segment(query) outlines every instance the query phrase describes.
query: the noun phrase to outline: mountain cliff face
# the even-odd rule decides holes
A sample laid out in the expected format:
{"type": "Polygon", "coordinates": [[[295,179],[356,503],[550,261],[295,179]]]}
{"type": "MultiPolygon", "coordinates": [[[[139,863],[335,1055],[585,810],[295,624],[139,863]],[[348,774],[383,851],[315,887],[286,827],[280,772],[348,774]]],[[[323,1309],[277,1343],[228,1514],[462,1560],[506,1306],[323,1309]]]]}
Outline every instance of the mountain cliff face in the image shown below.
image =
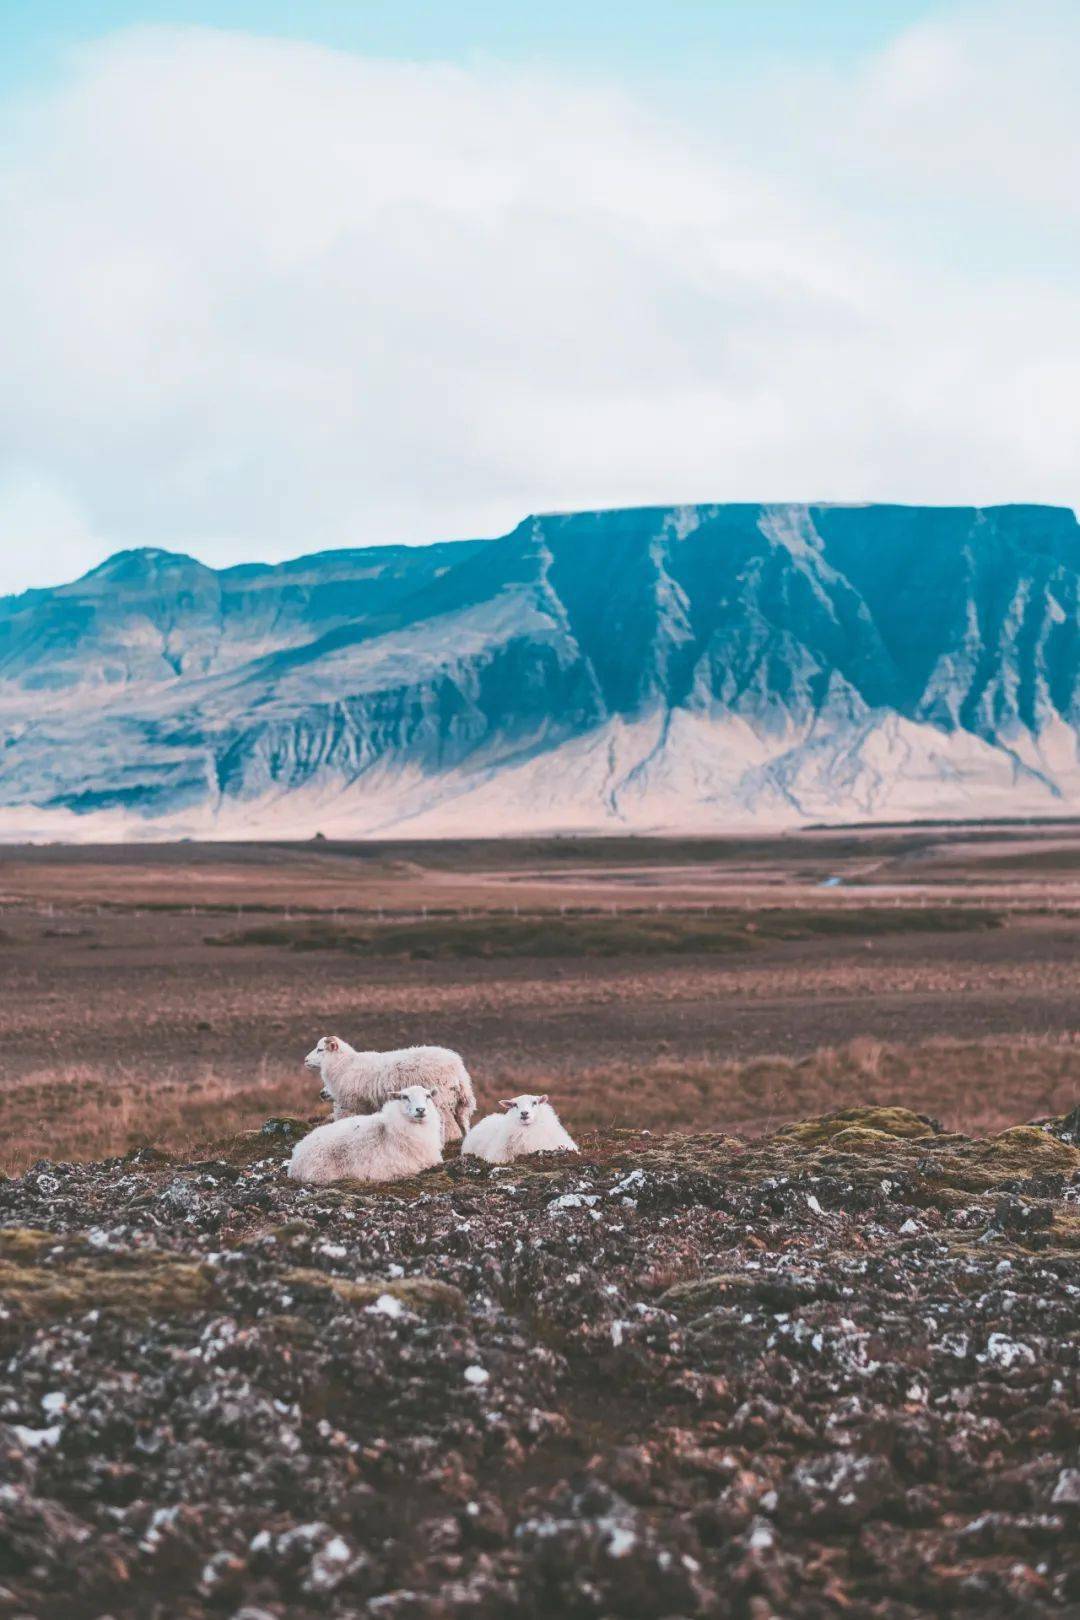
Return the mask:
{"type": "Polygon", "coordinates": [[[121,553],[75,584],[0,600],[0,829],[10,836],[198,835],[575,830],[701,830],[834,819],[1080,811],[1080,527],[1071,511],[1041,507],[949,508],[725,505],[537,516],[500,540],[342,551],[279,565],[214,569],[156,549],[121,553]]]}

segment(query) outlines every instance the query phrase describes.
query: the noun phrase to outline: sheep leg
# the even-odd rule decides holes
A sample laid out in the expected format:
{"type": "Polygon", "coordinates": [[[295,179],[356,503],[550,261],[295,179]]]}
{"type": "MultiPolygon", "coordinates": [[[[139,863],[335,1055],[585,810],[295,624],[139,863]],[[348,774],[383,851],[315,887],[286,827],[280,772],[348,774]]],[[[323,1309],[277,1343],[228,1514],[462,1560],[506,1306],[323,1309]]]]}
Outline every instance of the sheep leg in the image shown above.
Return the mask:
{"type": "Polygon", "coordinates": [[[471,1111],[468,1100],[459,1092],[455,1099],[453,1111],[455,1122],[462,1137],[468,1133],[471,1111]]]}

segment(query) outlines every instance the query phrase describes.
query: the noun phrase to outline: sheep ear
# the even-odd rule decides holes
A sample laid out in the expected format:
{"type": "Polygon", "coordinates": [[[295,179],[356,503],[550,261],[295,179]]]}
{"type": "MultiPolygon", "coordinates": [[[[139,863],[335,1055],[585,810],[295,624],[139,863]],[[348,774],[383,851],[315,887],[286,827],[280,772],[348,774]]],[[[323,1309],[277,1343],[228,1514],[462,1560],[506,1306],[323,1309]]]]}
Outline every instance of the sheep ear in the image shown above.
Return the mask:
{"type": "Polygon", "coordinates": [[[328,1051],[337,1051],[339,1048],[339,1040],[335,1037],[331,1036],[326,1039],[325,1046],[328,1051]]]}
{"type": "Polygon", "coordinates": [[[435,1098],[435,1091],[431,1088],[424,1088],[427,1096],[430,1098],[435,1098]]]}
{"type": "Polygon", "coordinates": [[[547,1094],[538,1097],[537,1101],[539,1105],[547,1104],[549,1099],[547,1094]]]}
{"type": "Polygon", "coordinates": [[[513,1106],[513,1099],[499,1099],[499,1105],[502,1109],[507,1110],[513,1106]]]}

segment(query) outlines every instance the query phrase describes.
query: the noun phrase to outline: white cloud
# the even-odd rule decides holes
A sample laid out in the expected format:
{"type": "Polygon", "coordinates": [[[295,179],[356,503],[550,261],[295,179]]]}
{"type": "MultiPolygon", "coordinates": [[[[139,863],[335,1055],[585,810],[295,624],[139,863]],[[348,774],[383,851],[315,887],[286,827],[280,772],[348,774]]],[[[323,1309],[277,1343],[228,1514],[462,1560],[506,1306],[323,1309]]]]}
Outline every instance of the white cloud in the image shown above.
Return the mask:
{"type": "Polygon", "coordinates": [[[1080,70],[1080,16],[1071,0],[1026,6],[1014,4],[966,6],[913,26],[874,62],[858,84],[858,115],[877,162],[898,174],[904,168],[928,189],[989,204],[1007,229],[1001,215],[1012,206],[1080,220],[1080,161],[1078,157],[1076,104],[1080,70]]]}
{"type": "Polygon", "coordinates": [[[13,112],[0,200],[0,477],[23,494],[0,501],[0,588],[26,582],[30,531],[44,578],[124,544],[176,544],[218,562],[333,545],[499,532],[533,508],[693,499],[1076,500],[1080,411],[1080,288],[1029,261],[947,263],[929,240],[934,209],[968,209],[979,242],[1077,217],[1072,99],[1080,42],[1075,13],[949,12],[909,32],[846,81],[802,77],[757,98],[761,147],[747,163],[746,101],[691,131],[610,89],[510,71],[373,61],[306,45],[203,30],[141,30],[109,37],[78,56],[62,85],[13,112]]]}
{"type": "Polygon", "coordinates": [[[15,591],[31,587],[61,584],[85,571],[89,563],[100,559],[109,548],[88,529],[79,508],[53,486],[32,477],[0,474],[0,590],[15,591]]]}

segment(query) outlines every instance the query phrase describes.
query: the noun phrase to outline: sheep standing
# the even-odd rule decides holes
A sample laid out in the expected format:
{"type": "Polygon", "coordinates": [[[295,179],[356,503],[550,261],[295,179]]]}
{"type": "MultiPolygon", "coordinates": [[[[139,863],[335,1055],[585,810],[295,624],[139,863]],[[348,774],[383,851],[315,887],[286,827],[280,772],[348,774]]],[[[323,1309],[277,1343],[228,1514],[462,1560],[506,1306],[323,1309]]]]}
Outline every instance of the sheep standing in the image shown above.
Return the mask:
{"type": "Polygon", "coordinates": [[[563,1127],[546,1094],[541,1096],[526,1094],[515,1098],[500,1100],[500,1107],[506,1112],[487,1116],[478,1122],[466,1135],[461,1148],[462,1154],[471,1154],[493,1163],[507,1163],[522,1155],[546,1151],[579,1151],[576,1144],[563,1127]]]}
{"type": "Polygon", "coordinates": [[[378,1111],[387,1099],[416,1084],[432,1090],[442,1123],[444,1141],[454,1141],[466,1135],[477,1104],[471,1081],[460,1054],[439,1046],[419,1046],[386,1052],[358,1051],[338,1036],[323,1036],[305,1059],[306,1066],[320,1073],[325,1094],[333,1101],[333,1119],[378,1111]]]}
{"type": "Polygon", "coordinates": [[[438,1109],[432,1091],[414,1084],[386,1101],[377,1115],[353,1115],[316,1128],[295,1146],[288,1168],[288,1174],[299,1181],[322,1185],[346,1178],[374,1182],[389,1181],[411,1176],[442,1161],[442,1133],[438,1109]]]}

